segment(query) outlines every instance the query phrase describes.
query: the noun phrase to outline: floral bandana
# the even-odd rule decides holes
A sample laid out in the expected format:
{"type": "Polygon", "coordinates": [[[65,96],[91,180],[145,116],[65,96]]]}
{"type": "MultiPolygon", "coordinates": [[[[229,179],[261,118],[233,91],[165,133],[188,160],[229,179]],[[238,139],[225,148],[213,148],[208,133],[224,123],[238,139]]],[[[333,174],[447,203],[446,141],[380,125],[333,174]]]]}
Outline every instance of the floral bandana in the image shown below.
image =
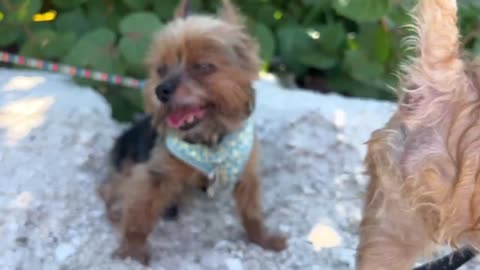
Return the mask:
{"type": "Polygon", "coordinates": [[[242,128],[225,136],[220,143],[220,144],[212,148],[204,145],[188,143],[180,139],[175,131],[171,131],[167,135],[165,144],[168,150],[176,157],[203,173],[209,180],[207,191],[208,196],[213,197],[218,189],[223,186],[236,182],[243,172],[252,150],[254,141],[254,126],[251,120],[247,120],[242,128]]]}

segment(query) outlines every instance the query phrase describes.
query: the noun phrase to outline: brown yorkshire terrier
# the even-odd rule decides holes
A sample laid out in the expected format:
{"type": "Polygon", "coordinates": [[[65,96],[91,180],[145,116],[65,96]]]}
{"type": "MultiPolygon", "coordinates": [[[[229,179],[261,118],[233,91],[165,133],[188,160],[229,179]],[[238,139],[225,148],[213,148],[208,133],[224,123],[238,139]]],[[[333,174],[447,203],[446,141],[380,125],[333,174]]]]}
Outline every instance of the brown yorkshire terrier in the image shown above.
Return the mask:
{"type": "MultiPolygon", "coordinates": [[[[454,269],[462,263],[473,257],[480,246],[480,66],[474,61],[463,58],[457,25],[457,5],[455,0],[420,0],[416,12],[416,37],[414,41],[417,54],[405,68],[401,82],[402,88],[398,110],[384,128],[374,132],[369,142],[366,164],[371,178],[360,233],[360,240],[357,256],[357,270],[400,270],[411,269],[419,257],[432,251],[436,246],[447,244],[453,247],[465,246],[454,253],[450,265],[427,266],[417,269],[454,269]],[[461,260],[462,250],[466,252],[461,260]]],[[[450,260],[442,260],[447,265],[450,260]]]]}
{"type": "Polygon", "coordinates": [[[147,61],[149,76],[145,94],[145,105],[148,116],[128,130],[118,139],[112,153],[113,169],[109,177],[99,188],[99,193],[105,202],[109,219],[118,226],[121,233],[121,243],[115,254],[122,258],[130,257],[144,264],[149,264],[150,255],[147,238],[161,216],[176,216],[178,199],[192,188],[204,188],[210,196],[214,196],[216,189],[230,187],[248,240],[268,250],[281,251],[288,246],[284,236],[269,233],[263,224],[260,197],[260,181],[257,170],[258,148],[249,118],[253,111],[255,94],[251,85],[258,75],[259,65],[257,44],[248,34],[237,12],[228,0],[223,0],[222,10],[218,18],[190,15],[187,0],[183,0],[177,10],[176,19],[167,25],[155,36],[147,61]]]}

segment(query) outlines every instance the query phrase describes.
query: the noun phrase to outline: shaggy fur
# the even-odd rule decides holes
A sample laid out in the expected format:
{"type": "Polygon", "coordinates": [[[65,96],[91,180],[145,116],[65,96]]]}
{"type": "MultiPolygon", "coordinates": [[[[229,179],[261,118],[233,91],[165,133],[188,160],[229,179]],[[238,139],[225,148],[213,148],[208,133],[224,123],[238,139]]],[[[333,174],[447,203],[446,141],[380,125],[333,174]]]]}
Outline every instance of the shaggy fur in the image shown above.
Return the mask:
{"type": "Polygon", "coordinates": [[[413,40],[418,55],[403,68],[402,87],[399,109],[384,128],[374,132],[369,140],[366,164],[371,178],[360,233],[360,240],[357,256],[357,270],[377,269],[402,270],[411,269],[419,257],[432,251],[435,246],[447,244],[453,247],[470,245],[477,250],[480,246],[479,222],[480,212],[480,94],[479,66],[474,62],[462,58],[457,25],[457,6],[455,0],[420,0],[416,12],[416,36],[413,40]]]}
{"type": "MultiPolygon", "coordinates": [[[[201,107],[206,109],[205,116],[193,126],[185,129],[179,129],[180,135],[187,142],[215,147],[223,137],[239,128],[250,115],[254,106],[254,94],[251,83],[257,78],[259,67],[257,44],[247,33],[237,13],[228,0],[223,0],[223,10],[218,18],[206,16],[189,16],[188,1],[183,0],[176,13],[177,18],[165,27],[155,36],[147,61],[149,77],[145,93],[145,105],[147,113],[153,116],[152,123],[156,130],[159,141],[164,139],[170,118],[179,108],[192,107],[201,107]]],[[[148,237],[159,217],[170,206],[181,199],[183,195],[193,188],[201,188],[207,185],[207,178],[188,165],[172,156],[162,143],[156,143],[147,161],[132,164],[125,170],[114,170],[109,178],[99,189],[100,196],[105,200],[108,213],[120,213],[109,218],[118,223],[121,235],[121,243],[115,254],[122,258],[130,257],[144,264],[148,264],[150,256],[148,237]]],[[[260,181],[257,170],[258,156],[258,144],[256,143],[244,171],[234,188],[233,194],[248,240],[266,249],[278,251],[285,249],[287,245],[285,237],[269,233],[263,224],[260,197],[260,181]]]]}
{"type": "MultiPolygon", "coordinates": [[[[151,155],[151,150],[153,149],[157,134],[156,130],[151,126],[152,116],[144,116],[137,121],[129,128],[122,133],[116,140],[111,152],[110,161],[113,170],[124,175],[129,175],[132,167],[136,164],[145,162],[149,160],[151,155]]],[[[174,203],[165,211],[164,216],[165,219],[172,220],[176,219],[178,215],[178,207],[177,203],[174,203]]],[[[109,216],[114,217],[118,217],[120,213],[111,212],[109,216]]],[[[118,209],[118,207],[110,207],[111,210],[118,209]]]]}

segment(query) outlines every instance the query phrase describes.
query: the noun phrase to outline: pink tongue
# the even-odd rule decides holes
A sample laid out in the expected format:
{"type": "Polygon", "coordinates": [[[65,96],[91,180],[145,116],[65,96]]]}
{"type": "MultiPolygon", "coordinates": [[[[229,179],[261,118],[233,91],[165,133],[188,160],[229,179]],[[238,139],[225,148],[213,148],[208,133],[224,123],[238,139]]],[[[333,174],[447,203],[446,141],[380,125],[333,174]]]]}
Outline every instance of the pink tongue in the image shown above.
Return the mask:
{"type": "Polygon", "coordinates": [[[205,110],[201,108],[197,108],[190,107],[186,108],[181,108],[176,110],[167,116],[167,124],[171,127],[177,129],[183,126],[185,123],[190,117],[194,117],[199,118],[203,116],[205,112],[205,110]]]}

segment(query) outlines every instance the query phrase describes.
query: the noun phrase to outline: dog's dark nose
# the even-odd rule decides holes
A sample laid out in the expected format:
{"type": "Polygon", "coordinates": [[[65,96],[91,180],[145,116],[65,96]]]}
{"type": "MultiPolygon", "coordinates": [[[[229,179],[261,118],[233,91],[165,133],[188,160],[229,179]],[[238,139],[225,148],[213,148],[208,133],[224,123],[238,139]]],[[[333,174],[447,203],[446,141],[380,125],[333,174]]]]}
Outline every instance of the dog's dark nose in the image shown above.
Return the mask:
{"type": "Polygon", "coordinates": [[[155,92],[157,97],[161,102],[165,103],[169,101],[170,97],[175,91],[177,87],[179,82],[178,78],[174,78],[167,80],[162,83],[156,87],[155,92]]]}

